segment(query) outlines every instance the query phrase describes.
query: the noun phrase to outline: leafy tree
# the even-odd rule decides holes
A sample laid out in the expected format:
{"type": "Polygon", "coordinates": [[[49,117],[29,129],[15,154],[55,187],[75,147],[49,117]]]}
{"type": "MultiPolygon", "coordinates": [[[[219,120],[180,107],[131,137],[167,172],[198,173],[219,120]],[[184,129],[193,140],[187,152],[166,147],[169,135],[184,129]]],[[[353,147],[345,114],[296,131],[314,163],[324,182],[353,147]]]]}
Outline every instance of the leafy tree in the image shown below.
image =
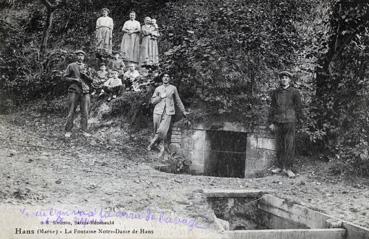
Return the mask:
{"type": "Polygon", "coordinates": [[[55,1],[47,0],[41,0],[42,4],[46,7],[46,15],[47,13],[46,23],[47,23],[44,29],[43,34],[42,41],[40,49],[40,53],[42,57],[46,54],[45,53],[47,46],[48,41],[52,28],[55,12],[56,10],[60,8],[64,5],[66,4],[66,0],[53,0],[55,1]]]}
{"type": "Polygon", "coordinates": [[[344,166],[347,171],[354,171],[362,175],[369,175],[369,161],[367,148],[368,144],[368,115],[367,111],[368,103],[368,97],[366,92],[368,92],[368,41],[369,3],[360,1],[330,1],[331,14],[329,15],[327,38],[319,43],[326,49],[317,55],[316,82],[316,96],[310,111],[314,114],[315,123],[312,128],[314,132],[318,131],[323,132],[322,137],[322,145],[332,154],[329,158],[343,163],[344,166]]]}

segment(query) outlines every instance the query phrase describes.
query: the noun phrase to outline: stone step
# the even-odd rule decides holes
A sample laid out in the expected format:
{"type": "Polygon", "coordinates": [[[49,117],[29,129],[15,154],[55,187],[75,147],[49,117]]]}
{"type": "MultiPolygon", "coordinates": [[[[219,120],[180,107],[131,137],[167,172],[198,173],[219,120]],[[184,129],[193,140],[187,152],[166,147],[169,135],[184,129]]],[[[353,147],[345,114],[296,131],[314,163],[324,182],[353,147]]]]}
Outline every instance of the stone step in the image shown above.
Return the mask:
{"type": "Polygon", "coordinates": [[[224,232],[223,238],[226,239],[345,239],[345,235],[346,231],[345,229],[275,229],[271,230],[250,230],[228,231],[224,232]]]}

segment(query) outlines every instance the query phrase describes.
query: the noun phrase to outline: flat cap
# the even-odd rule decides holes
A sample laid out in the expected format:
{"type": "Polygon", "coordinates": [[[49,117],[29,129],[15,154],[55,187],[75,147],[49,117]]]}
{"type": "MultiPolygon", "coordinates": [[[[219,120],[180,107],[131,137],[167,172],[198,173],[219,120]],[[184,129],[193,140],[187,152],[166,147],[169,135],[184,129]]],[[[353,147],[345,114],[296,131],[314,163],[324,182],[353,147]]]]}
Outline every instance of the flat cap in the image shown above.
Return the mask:
{"type": "Polygon", "coordinates": [[[86,55],[86,53],[82,50],[77,50],[73,53],[77,55],[80,54],[86,55]]]}
{"type": "Polygon", "coordinates": [[[278,73],[279,77],[281,77],[286,76],[290,78],[293,78],[293,74],[291,72],[287,71],[281,71],[280,73],[279,71],[279,75],[278,73]]]}

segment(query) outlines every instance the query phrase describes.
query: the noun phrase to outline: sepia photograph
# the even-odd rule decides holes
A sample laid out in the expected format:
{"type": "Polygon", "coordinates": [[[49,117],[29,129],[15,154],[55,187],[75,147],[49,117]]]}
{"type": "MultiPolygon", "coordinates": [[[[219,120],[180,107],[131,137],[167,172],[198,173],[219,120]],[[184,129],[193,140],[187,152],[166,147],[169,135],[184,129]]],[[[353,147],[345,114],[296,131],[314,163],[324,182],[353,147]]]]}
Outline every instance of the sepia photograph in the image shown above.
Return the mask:
{"type": "Polygon", "coordinates": [[[0,0],[0,239],[248,239],[369,239],[369,0],[0,0]]]}

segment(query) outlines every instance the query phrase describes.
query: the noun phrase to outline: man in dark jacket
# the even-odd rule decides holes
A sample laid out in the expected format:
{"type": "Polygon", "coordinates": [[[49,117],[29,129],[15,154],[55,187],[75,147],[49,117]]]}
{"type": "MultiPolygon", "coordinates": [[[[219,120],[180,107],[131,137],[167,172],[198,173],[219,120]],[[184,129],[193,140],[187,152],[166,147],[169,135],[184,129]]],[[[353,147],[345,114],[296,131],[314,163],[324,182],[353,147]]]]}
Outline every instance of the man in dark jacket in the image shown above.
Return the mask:
{"type": "Polygon", "coordinates": [[[302,117],[301,98],[297,89],[291,86],[292,74],[286,71],[282,71],[279,75],[280,81],[280,87],[273,91],[271,97],[271,107],[269,117],[269,129],[276,132],[277,148],[277,167],[271,172],[276,173],[284,172],[289,177],[296,177],[292,170],[295,153],[295,130],[296,122],[302,117]]]}
{"type": "Polygon", "coordinates": [[[86,71],[86,67],[83,62],[86,54],[83,50],[79,50],[74,53],[77,57],[77,61],[69,64],[66,70],[64,75],[65,79],[71,83],[68,89],[69,101],[69,109],[65,127],[65,137],[70,139],[71,135],[71,131],[73,127],[73,123],[76,109],[79,103],[81,115],[81,128],[84,136],[91,136],[87,131],[88,123],[88,119],[90,103],[90,88],[89,84],[91,80],[84,74],[86,71]]]}

